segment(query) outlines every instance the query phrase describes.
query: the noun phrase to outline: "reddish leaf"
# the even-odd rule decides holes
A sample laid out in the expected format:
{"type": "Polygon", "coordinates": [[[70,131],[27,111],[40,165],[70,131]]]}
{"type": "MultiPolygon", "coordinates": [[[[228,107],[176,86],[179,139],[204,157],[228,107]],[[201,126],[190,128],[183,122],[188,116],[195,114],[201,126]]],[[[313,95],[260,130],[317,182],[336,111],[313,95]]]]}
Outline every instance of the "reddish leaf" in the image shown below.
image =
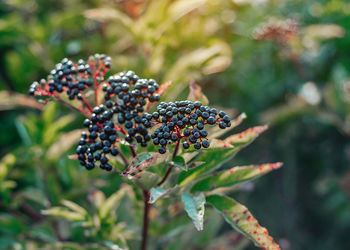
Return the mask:
{"type": "Polygon", "coordinates": [[[235,229],[246,236],[253,241],[256,246],[261,247],[268,250],[281,250],[277,243],[275,243],[273,239],[269,234],[266,228],[260,226],[258,222],[248,210],[247,208],[231,198],[224,196],[214,195],[206,197],[206,201],[215,207],[223,216],[226,221],[235,229]]]}
{"type": "MultiPolygon", "coordinates": [[[[159,88],[155,93],[159,94],[161,97],[165,92],[172,84],[172,82],[170,81],[165,83],[164,83],[159,86],[159,88]]],[[[145,112],[149,111],[154,105],[156,103],[152,102],[148,102],[145,107],[145,112]]]]}
{"type": "Polygon", "coordinates": [[[245,113],[242,113],[236,118],[230,121],[231,123],[231,127],[225,129],[221,129],[217,126],[212,127],[208,132],[208,137],[209,139],[213,138],[217,138],[228,132],[232,130],[239,125],[240,125],[243,120],[247,117],[245,113]]]}
{"type": "Polygon", "coordinates": [[[207,105],[209,102],[207,98],[203,93],[201,87],[197,84],[193,82],[192,82],[189,87],[190,91],[188,96],[187,99],[191,101],[200,101],[203,105],[207,105]]]}
{"type": "Polygon", "coordinates": [[[229,143],[235,146],[252,142],[256,137],[257,137],[263,132],[268,129],[268,126],[266,125],[264,126],[258,126],[251,128],[248,129],[238,134],[233,135],[225,139],[225,142],[229,143]]]}
{"type": "Polygon", "coordinates": [[[6,91],[0,91],[0,110],[6,110],[13,109],[19,107],[28,107],[37,109],[42,110],[43,106],[34,99],[25,95],[17,93],[6,91]]]}
{"type": "Polygon", "coordinates": [[[162,160],[164,160],[164,155],[157,153],[141,153],[133,159],[131,163],[128,167],[122,174],[124,176],[129,175],[127,176],[132,177],[145,170],[152,166],[153,164],[157,164],[162,160]]]}
{"type": "Polygon", "coordinates": [[[216,175],[207,177],[201,180],[195,184],[191,190],[191,192],[198,191],[207,191],[212,190],[216,188],[232,186],[239,183],[255,179],[273,170],[280,168],[283,164],[279,162],[277,163],[273,163],[260,165],[240,166],[232,168],[228,170],[222,171],[216,175]]]}

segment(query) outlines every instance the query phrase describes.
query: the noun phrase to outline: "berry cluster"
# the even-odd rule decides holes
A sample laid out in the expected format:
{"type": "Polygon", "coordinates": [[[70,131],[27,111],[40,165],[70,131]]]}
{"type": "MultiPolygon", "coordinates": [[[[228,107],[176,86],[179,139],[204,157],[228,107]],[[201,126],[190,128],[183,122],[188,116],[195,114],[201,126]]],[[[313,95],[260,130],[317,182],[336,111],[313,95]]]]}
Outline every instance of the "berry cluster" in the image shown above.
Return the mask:
{"type": "Polygon", "coordinates": [[[147,146],[147,142],[151,139],[150,135],[148,134],[148,130],[151,126],[152,115],[144,113],[144,107],[148,101],[153,102],[159,101],[160,97],[156,92],[159,88],[159,86],[154,79],[141,79],[132,71],[128,71],[110,77],[107,84],[106,82],[103,86],[103,91],[105,91],[105,99],[107,100],[106,105],[112,107],[114,112],[118,114],[118,120],[119,124],[123,124],[128,136],[124,137],[127,142],[132,142],[134,139],[143,146],[147,146]]]}
{"type": "Polygon", "coordinates": [[[144,107],[148,101],[150,102],[159,101],[159,95],[155,93],[159,87],[155,80],[140,79],[134,72],[128,71],[109,77],[103,86],[106,102],[94,108],[90,119],[85,119],[84,124],[88,129],[89,133],[83,133],[76,152],[81,164],[88,169],[94,168],[96,162],[100,161],[100,168],[110,171],[112,167],[108,162],[108,155],[116,156],[119,152],[115,145],[118,140],[117,136],[123,136],[127,142],[131,142],[135,139],[143,147],[147,146],[147,142],[151,140],[151,136],[148,134],[148,130],[152,125],[152,115],[144,112],[144,107]],[[116,121],[119,125],[114,125],[116,121]]]}
{"type": "Polygon", "coordinates": [[[80,164],[84,166],[89,170],[94,168],[96,162],[100,161],[100,168],[108,171],[112,170],[112,165],[108,163],[109,161],[107,155],[117,156],[119,152],[115,144],[118,140],[117,132],[119,127],[115,125],[112,119],[113,117],[113,110],[107,102],[106,105],[101,105],[93,109],[93,113],[90,119],[85,119],[84,126],[88,128],[88,133],[84,132],[82,133],[79,145],[76,150],[80,164]]]}
{"type": "Polygon", "coordinates": [[[96,54],[92,57],[90,57],[88,63],[81,59],[80,59],[77,64],[70,60],[65,58],[59,63],[55,67],[50,73],[47,80],[43,79],[38,82],[33,82],[29,90],[29,94],[33,96],[35,95],[44,96],[51,96],[57,93],[66,92],[70,100],[78,99],[83,100],[83,91],[95,84],[97,84],[105,79],[103,79],[104,74],[108,71],[111,65],[111,58],[101,54],[96,54]]]}
{"type": "Polygon", "coordinates": [[[223,111],[218,112],[215,108],[210,108],[207,106],[203,106],[201,102],[181,101],[180,102],[170,103],[161,102],[156,111],[152,115],[153,119],[160,125],[151,136],[155,145],[160,145],[158,151],[162,154],[166,153],[166,146],[174,142],[179,142],[180,140],[184,140],[183,144],[183,148],[188,149],[192,143],[195,149],[199,149],[202,147],[207,148],[211,145],[206,138],[208,133],[204,128],[206,124],[213,125],[217,125],[222,129],[224,129],[231,126],[230,117],[223,111]]]}

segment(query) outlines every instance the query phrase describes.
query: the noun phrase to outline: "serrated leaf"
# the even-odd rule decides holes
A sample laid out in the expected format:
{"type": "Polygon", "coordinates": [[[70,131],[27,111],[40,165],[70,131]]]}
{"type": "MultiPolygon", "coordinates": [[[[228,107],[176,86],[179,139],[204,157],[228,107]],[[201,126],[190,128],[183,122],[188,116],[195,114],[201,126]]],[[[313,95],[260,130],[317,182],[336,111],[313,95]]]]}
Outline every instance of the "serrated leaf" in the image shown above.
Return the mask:
{"type": "Polygon", "coordinates": [[[156,164],[162,161],[167,156],[157,153],[152,152],[150,153],[146,152],[138,154],[136,157],[134,157],[132,161],[128,167],[122,174],[122,176],[124,176],[128,175],[129,179],[141,172],[148,169],[150,167],[154,164],[156,164]]]}
{"type": "Polygon", "coordinates": [[[245,145],[245,146],[250,143],[262,133],[268,129],[268,126],[266,125],[264,126],[258,126],[250,128],[238,134],[233,134],[235,135],[230,136],[224,140],[226,142],[232,145],[236,146],[240,146],[245,145]]]}
{"type": "Polygon", "coordinates": [[[247,117],[245,113],[242,113],[236,118],[230,121],[231,123],[231,127],[225,129],[221,129],[217,126],[212,127],[208,132],[208,138],[210,139],[214,138],[218,138],[224,134],[234,129],[235,128],[247,117]]]}
{"type": "Polygon", "coordinates": [[[41,213],[45,215],[50,215],[52,216],[64,218],[71,221],[81,221],[85,220],[85,216],[79,213],[71,211],[65,208],[61,207],[53,207],[51,208],[46,210],[42,210],[41,213]]]}
{"type": "Polygon", "coordinates": [[[201,193],[198,195],[192,195],[185,192],[183,192],[182,195],[182,201],[184,204],[185,210],[190,218],[191,218],[197,230],[199,231],[203,230],[203,221],[205,209],[205,197],[203,193],[201,193]]]}
{"type": "Polygon", "coordinates": [[[221,213],[226,221],[235,229],[239,232],[243,234],[251,240],[253,241],[256,246],[261,247],[268,250],[279,250],[280,248],[277,243],[275,243],[272,237],[268,233],[267,229],[259,225],[258,222],[248,210],[247,208],[231,198],[224,196],[215,195],[211,195],[206,198],[207,202],[211,204],[215,209],[221,213]]]}
{"type": "Polygon", "coordinates": [[[196,158],[196,162],[203,162],[205,163],[195,168],[190,169],[186,172],[181,172],[177,182],[180,186],[184,186],[206,173],[213,171],[218,168],[235,155],[237,149],[233,148],[222,148],[220,149],[204,151],[196,158]]]}
{"type": "Polygon", "coordinates": [[[101,220],[105,219],[110,213],[110,212],[118,207],[119,203],[124,196],[128,192],[130,188],[129,186],[125,186],[125,187],[119,190],[113,194],[108,198],[104,201],[100,207],[99,213],[101,220]]]}
{"type": "Polygon", "coordinates": [[[212,190],[216,188],[225,187],[231,186],[239,183],[251,180],[261,176],[273,170],[280,168],[283,164],[279,162],[277,163],[266,164],[260,165],[240,166],[229,169],[221,172],[215,176],[210,176],[203,179],[198,182],[192,187],[191,192],[200,191],[207,191],[212,190]]]}
{"type": "Polygon", "coordinates": [[[189,87],[190,91],[188,96],[187,99],[188,100],[195,102],[196,101],[200,101],[203,105],[207,105],[209,103],[208,99],[203,93],[201,87],[197,84],[193,82],[192,82],[189,87]]]}

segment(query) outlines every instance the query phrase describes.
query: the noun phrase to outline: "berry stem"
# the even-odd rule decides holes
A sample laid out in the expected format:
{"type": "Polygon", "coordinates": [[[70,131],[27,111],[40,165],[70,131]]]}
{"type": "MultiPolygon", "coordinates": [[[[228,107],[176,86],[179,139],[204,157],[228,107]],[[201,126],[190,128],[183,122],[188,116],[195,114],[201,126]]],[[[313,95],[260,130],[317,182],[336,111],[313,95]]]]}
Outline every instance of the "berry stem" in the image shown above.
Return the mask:
{"type": "Polygon", "coordinates": [[[93,109],[87,99],[83,93],[81,93],[82,97],[82,100],[83,102],[91,113],[93,112],[93,109]]]}
{"type": "Polygon", "coordinates": [[[65,101],[57,94],[53,93],[55,94],[53,94],[56,99],[68,107],[73,109],[81,113],[88,118],[92,117],[91,116],[91,115],[90,111],[89,111],[82,109],[77,108],[65,101]]]}
{"type": "Polygon", "coordinates": [[[133,157],[136,157],[137,155],[132,145],[129,146],[129,147],[133,157]]]}
{"type": "MultiPolygon", "coordinates": [[[[158,186],[162,185],[166,180],[170,174],[172,170],[173,166],[172,164],[171,166],[169,166],[165,174],[161,180],[157,185],[158,186]]],[[[176,144],[175,149],[172,156],[172,159],[173,161],[176,156],[177,155],[180,143],[180,139],[179,139],[176,144]]]]}
{"type": "Polygon", "coordinates": [[[150,192],[146,190],[143,190],[144,211],[143,222],[142,239],[141,248],[139,249],[144,250],[148,249],[147,248],[148,231],[149,227],[149,213],[151,206],[150,202],[149,204],[150,192]]]}
{"type": "Polygon", "coordinates": [[[127,159],[120,149],[121,148],[119,148],[115,145],[114,147],[118,149],[119,153],[119,155],[123,161],[126,167],[126,169],[129,165],[129,163],[127,159]]]}

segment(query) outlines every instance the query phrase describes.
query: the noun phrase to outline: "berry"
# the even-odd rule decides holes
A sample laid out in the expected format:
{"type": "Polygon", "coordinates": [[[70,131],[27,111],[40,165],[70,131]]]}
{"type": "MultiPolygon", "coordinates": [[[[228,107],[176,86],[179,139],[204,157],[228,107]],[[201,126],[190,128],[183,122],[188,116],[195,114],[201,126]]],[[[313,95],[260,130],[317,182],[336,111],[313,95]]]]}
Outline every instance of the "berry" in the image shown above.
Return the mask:
{"type": "Polygon", "coordinates": [[[201,144],[198,142],[197,141],[194,145],[194,148],[198,150],[199,149],[201,148],[201,144]]]}
{"type": "Polygon", "coordinates": [[[188,142],[184,142],[183,144],[183,148],[186,149],[188,149],[190,145],[189,144],[188,142]]]}
{"type": "Polygon", "coordinates": [[[164,147],[160,147],[158,150],[160,154],[165,154],[166,152],[166,148],[164,147]]]}
{"type": "Polygon", "coordinates": [[[210,142],[208,140],[204,140],[202,143],[202,145],[204,148],[208,148],[210,146],[210,142]]]}

